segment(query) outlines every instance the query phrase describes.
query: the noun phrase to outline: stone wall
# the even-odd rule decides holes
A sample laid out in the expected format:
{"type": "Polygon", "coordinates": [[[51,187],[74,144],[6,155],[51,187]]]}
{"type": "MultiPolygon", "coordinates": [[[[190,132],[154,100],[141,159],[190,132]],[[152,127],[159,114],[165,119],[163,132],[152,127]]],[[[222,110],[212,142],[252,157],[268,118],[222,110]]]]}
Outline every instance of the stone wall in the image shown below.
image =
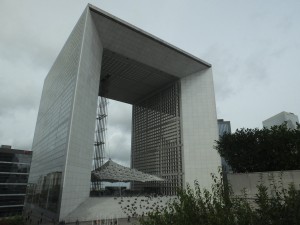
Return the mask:
{"type": "Polygon", "coordinates": [[[261,183],[268,187],[275,183],[278,187],[282,187],[288,188],[291,183],[293,183],[297,189],[300,189],[300,170],[293,170],[289,171],[282,171],[266,172],[244,173],[231,173],[227,174],[228,182],[231,184],[233,192],[238,195],[242,194],[241,190],[245,189],[249,197],[252,198],[259,192],[257,186],[261,183]]]}

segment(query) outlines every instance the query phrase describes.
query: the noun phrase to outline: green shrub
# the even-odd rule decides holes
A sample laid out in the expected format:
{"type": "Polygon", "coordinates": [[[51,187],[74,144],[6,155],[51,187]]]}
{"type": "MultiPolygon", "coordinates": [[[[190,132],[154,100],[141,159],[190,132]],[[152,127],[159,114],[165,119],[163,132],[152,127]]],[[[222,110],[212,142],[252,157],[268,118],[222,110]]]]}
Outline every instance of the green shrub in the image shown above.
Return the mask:
{"type": "Polygon", "coordinates": [[[23,217],[19,215],[11,217],[1,219],[0,221],[0,225],[22,225],[24,224],[23,219],[23,217]]]}
{"type": "Polygon", "coordinates": [[[254,129],[237,129],[235,133],[225,133],[217,142],[215,148],[219,153],[229,164],[234,172],[254,172],[271,171],[294,170],[300,169],[300,128],[298,125],[298,129],[288,129],[286,124],[278,126],[274,126],[270,129],[265,128],[261,129],[256,128],[254,129]]]}
{"type": "Polygon", "coordinates": [[[242,196],[235,196],[232,192],[230,186],[224,186],[222,179],[213,178],[214,182],[211,192],[205,189],[201,189],[197,180],[193,191],[189,186],[186,190],[178,190],[177,200],[172,202],[162,210],[150,213],[147,218],[141,218],[139,222],[143,225],[193,225],[197,224],[202,225],[287,225],[300,225],[300,191],[296,189],[292,184],[287,190],[281,186],[276,184],[269,188],[260,183],[258,186],[258,193],[253,200],[249,199],[245,191],[242,196]],[[271,195],[267,193],[272,193],[271,195]]]}

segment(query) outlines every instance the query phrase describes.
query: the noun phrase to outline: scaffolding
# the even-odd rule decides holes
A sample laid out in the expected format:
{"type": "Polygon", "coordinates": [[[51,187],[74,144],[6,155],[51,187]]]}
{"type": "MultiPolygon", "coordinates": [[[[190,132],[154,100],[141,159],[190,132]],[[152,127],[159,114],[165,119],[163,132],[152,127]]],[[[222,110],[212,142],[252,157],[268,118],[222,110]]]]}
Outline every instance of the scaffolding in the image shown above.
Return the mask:
{"type": "MultiPolygon", "coordinates": [[[[93,170],[97,170],[99,168],[104,164],[105,152],[106,141],[107,121],[107,108],[108,102],[107,98],[99,96],[98,98],[97,107],[97,112],[96,123],[94,148],[93,166],[93,170]]],[[[91,190],[100,190],[102,187],[102,182],[100,181],[92,181],[91,184],[91,190]]]]}

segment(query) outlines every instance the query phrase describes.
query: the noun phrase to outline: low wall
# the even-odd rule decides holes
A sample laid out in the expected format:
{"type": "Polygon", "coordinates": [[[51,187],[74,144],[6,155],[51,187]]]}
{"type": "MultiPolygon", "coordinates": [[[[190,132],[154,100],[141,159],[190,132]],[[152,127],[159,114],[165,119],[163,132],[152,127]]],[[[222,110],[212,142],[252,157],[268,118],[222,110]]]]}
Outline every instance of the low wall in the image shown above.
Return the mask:
{"type": "Polygon", "coordinates": [[[119,218],[128,218],[128,216],[132,217],[146,215],[150,212],[157,208],[162,208],[166,206],[169,202],[175,200],[175,196],[160,196],[156,197],[146,196],[141,196],[137,197],[90,197],[83,203],[67,216],[64,218],[66,222],[74,222],[78,219],[80,221],[86,221],[101,220],[105,219],[107,220],[119,218]]]}
{"type": "Polygon", "coordinates": [[[281,182],[283,187],[288,188],[291,183],[293,183],[297,189],[300,189],[300,170],[291,170],[287,171],[278,172],[280,171],[266,172],[244,173],[231,173],[227,174],[227,178],[230,185],[231,184],[234,194],[238,195],[242,194],[241,190],[245,189],[247,194],[249,198],[253,198],[258,192],[257,186],[261,183],[268,187],[275,181],[276,185],[281,187],[281,182]]]}

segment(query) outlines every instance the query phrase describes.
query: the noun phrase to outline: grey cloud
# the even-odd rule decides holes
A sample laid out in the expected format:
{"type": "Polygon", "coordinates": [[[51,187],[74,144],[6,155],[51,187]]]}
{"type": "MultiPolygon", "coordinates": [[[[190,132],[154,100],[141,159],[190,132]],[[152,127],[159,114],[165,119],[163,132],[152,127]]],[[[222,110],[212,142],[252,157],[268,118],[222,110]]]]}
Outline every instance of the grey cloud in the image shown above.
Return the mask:
{"type": "Polygon", "coordinates": [[[108,129],[107,135],[108,135],[107,139],[108,139],[106,146],[107,150],[106,149],[106,154],[107,158],[112,158],[113,160],[125,163],[127,165],[129,165],[130,160],[131,144],[131,133],[129,132],[124,132],[121,130],[117,128],[110,128],[112,129],[108,129]]]}
{"type": "MultiPolygon", "coordinates": [[[[299,82],[297,56],[300,48],[298,23],[299,19],[299,5],[297,0],[285,2],[277,1],[270,7],[270,2],[255,1],[239,3],[196,1],[187,4],[183,1],[170,1],[162,3],[158,1],[145,2],[139,1],[133,1],[131,5],[126,2],[119,2],[91,0],[91,3],[195,55],[211,63],[213,67],[216,96],[218,108],[227,119],[235,121],[237,128],[245,125],[258,124],[257,119],[250,118],[258,109],[263,110],[267,101],[270,107],[265,114],[275,114],[278,108],[292,108],[294,113],[300,115],[297,105],[297,98],[292,96],[299,96],[299,88],[295,86],[299,82]],[[257,96],[253,92],[253,87],[264,93],[273,93],[263,101],[255,100],[255,106],[243,111],[246,106],[241,103],[251,101],[257,96]],[[283,81],[290,91],[282,88],[282,94],[275,93],[273,88],[282,85],[273,83],[283,81]],[[272,99],[283,99],[284,103],[277,101],[272,103],[272,99]],[[283,74],[289,74],[288,79],[282,79],[283,74]],[[157,17],[153,17],[153,10],[157,11],[157,17]]],[[[87,0],[79,1],[70,0],[58,1],[51,1],[29,0],[24,1],[10,0],[0,0],[0,107],[0,144],[12,144],[22,148],[29,148],[31,145],[43,80],[87,3],[87,0]]],[[[110,103],[108,131],[114,134],[110,135],[111,153],[118,163],[129,163],[130,154],[131,112],[130,106],[110,103]]]]}
{"type": "Polygon", "coordinates": [[[10,63],[4,63],[2,60],[2,69],[0,77],[1,84],[0,93],[0,100],[1,104],[0,111],[0,116],[7,114],[12,113],[19,110],[37,110],[39,102],[42,86],[43,76],[39,76],[39,73],[44,72],[37,69],[32,68],[25,64],[21,63],[16,63],[13,65],[10,63]]]}
{"type": "Polygon", "coordinates": [[[23,1],[13,1],[2,0],[0,4],[1,16],[0,24],[1,28],[0,33],[0,55],[7,60],[12,61],[26,61],[36,67],[41,67],[47,69],[48,71],[58,53],[78,19],[84,8],[79,6],[85,2],[72,7],[73,11],[67,15],[65,5],[74,1],[66,1],[58,3],[33,0],[23,1]]]}
{"type": "Polygon", "coordinates": [[[123,132],[128,133],[126,132],[131,132],[131,128],[132,106],[128,104],[123,103],[111,100],[109,100],[108,111],[108,126],[113,128],[114,129],[119,129],[123,132]]]}
{"type": "Polygon", "coordinates": [[[234,56],[229,49],[223,48],[216,44],[207,49],[206,53],[203,55],[205,59],[206,57],[213,66],[213,71],[215,90],[216,94],[216,98],[220,99],[220,100],[228,98],[234,94],[236,90],[232,82],[237,75],[240,68],[239,59],[234,56]]]}
{"type": "Polygon", "coordinates": [[[245,63],[245,65],[243,71],[245,75],[244,77],[244,81],[249,84],[251,82],[253,82],[255,84],[259,84],[261,85],[267,81],[269,75],[267,65],[268,65],[267,60],[265,57],[261,56],[259,60],[258,61],[254,54],[251,58],[250,56],[245,63]]]}
{"type": "Polygon", "coordinates": [[[18,32],[14,33],[7,37],[3,36],[0,39],[0,49],[1,51],[0,56],[4,59],[13,63],[17,61],[27,62],[29,66],[33,66],[38,68],[40,67],[48,70],[53,62],[57,54],[57,50],[52,48],[49,46],[45,45],[46,43],[36,39],[37,38],[31,38],[24,35],[18,35],[18,32]]]}
{"type": "Polygon", "coordinates": [[[214,77],[215,89],[217,101],[223,101],[237,94],[246,88],[259,87],[266,87],[271,78],[269,69],[271,65],[278,62],[282,56],[286,52],[286,48],[279,46],[274,48],[274,43],[261,40],[256,40],[251,43],[251,46],[241,46],[237,45],[235,49],[230,49],[218,44],[213,45],[209,48],[207,50],[204,56],[212,63],[214,77]],[[243,53],[238,54],[238,48],[243,47],[244,51],[243,53]],[[254,48],[250,47],[254,46],[254,48]]]}
{"type": "Polygon", "coordinates": [[[33,136],[37,114],[37,110],[16,110],[8,115],[4,117],[0,117],[0,144],[5,144],[14,146],[12,147],[14,148],[27,149],[31,150],[33,136]]]}

